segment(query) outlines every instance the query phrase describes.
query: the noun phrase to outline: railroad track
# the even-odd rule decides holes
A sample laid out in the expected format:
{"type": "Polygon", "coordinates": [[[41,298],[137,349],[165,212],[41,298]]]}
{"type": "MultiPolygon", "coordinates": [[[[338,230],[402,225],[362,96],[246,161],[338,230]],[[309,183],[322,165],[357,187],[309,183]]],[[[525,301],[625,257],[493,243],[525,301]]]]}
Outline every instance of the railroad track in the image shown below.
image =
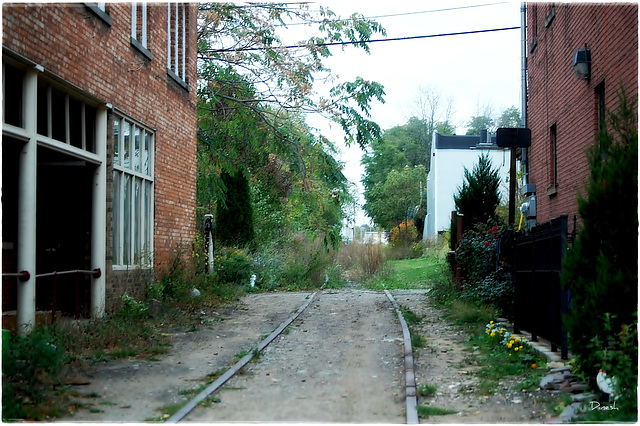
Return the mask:
{"type": "Polygon", "coordinates": [[[166,420],[167,423],[224,421],[291,421],[383,423],[418,423],[415,376],[411,344],[408,327],[396,302],[390,292],[385,293],[361,291],[323,291],[314,293],[267,337],[216,380],[191,399],[178,411],[166,420]],[[201,404],[215,393],[221,396],[221,403],[205,408],[201,404]],[[257,364],[250,363],[257,356],[263,361],[257,364]],[[249,369],[251,374],[237,374],[249,369]]]}

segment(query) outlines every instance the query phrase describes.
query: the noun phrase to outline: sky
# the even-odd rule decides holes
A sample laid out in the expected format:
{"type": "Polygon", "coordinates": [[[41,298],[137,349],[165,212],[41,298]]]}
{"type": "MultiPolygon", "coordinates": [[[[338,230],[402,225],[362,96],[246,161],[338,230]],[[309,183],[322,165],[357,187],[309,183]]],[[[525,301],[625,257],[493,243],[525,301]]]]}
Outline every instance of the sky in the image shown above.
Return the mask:
{"type": "MultiPolygon", "coordinates": [[[[342,50],[338,45],[332,48],[333,56],[323,61],[341,81],[350,81],[359,76],[383,84],[385,92],[385,103],[374,103],[370,117],[385,130],[406,123],[411,116],[416,115],[417,94],[421,87],[431,87],[440,92],[444,98],[453,97],[453,120],[458,134],[466,133],[466,124],[472,116],[480,115],[486,105],[491,106],[495,115],[512,106],[521,107],[521,29],[495,32],[370,43],[370,53],[351,47],[342,50]]],[[[388,39],[516,27],[520,27],[520,2],[482,1],[384,1],[374,0],[366,1],[342,0],[337,1],[323,1],[311,5],[311,9],[320,4],[328,7],[340,17],[346,17],[355,12],[374,19],[386,29],[388,39]]],[[[340,159],[345,163],[344,175],[352,182],[356,183],[362,192],[361,179],[365,169],[359,164],[362,153],[358,147],[343,148],[340,159]]],[[[343,140],[342,130],[325,120],[311,116],[306,121],[335,143],[343,140]]],[[[358,225],[370,222],[361,210],[355,219],[358,225]]],[[[318,82],[316,90],[321,93],[329,89],[318,82]]],[[[373,38],[385,38],[376,34],[373,38]]]]}

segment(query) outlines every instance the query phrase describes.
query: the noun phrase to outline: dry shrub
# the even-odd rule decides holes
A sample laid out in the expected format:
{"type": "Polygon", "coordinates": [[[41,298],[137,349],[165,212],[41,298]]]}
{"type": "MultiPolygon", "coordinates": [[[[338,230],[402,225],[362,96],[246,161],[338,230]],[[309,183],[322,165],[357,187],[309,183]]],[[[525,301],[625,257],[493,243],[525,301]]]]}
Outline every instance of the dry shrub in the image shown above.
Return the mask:
{"type": "Polygon", "coordinates": [[[368,277],[374,275],[377,271],[381,269],[384,263],[385,259],[383,247],[381,244],[364,243],[352,243],[341,246],[338,256],[338,261],[345,270],[350,271],[356,275],[368,277]]]}

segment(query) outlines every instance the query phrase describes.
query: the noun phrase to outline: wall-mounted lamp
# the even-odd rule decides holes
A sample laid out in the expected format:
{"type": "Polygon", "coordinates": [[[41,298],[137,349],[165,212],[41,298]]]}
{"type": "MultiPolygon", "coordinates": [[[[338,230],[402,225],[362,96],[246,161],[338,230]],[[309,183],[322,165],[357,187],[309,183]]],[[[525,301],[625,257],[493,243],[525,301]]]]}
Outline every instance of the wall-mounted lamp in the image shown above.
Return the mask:
{"type": "Polygon", "coordinates": [[[575,71],[578,78],[585,80],[589,79],[590,75],[591,57],[590,52],[585,43],[585,47],[581,48],[576,51],[574,56],[573,67],[575,71]]]}

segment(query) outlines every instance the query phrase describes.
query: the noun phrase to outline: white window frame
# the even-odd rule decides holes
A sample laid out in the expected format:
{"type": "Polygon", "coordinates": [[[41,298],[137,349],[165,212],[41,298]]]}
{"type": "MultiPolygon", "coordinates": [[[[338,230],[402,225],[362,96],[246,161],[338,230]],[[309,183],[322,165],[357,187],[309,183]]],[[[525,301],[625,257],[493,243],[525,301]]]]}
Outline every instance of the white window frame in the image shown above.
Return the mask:
{"type": "Polygon", "coordinates": [[[187,5],[184,3],[167,3],[167,69],[169,74],[184,87],[188,90],[186,75],[186,56],[187,50],[186,35],[186,23],[187,5]]]}
{"type": "Polygon", "coordinates": [[[131,44],[140,51],[148,60],[152,60],[152,55],[148,48],[148,25],[147,2],[135,3],[131,3],[131,44]],[[138,8],[140,8],[140,34],[138,37],[138,8]]]}
{"type": "Polygon", "coordinates": [[[113,177],[113,216],[112,263],[114,271],[135,268],[153,268],[154,226],[154,155],[155,131],[130,118],[114,113],[113,125],[114,133],[113,177]],[[135,148],[135,134],[139,135],[139,149],[135,148]],[[127,125],[129,138],[126,143],[124,130],[127,125]],[[128,162],[126,155],[128,150],[128,162]]]}
{"type": "Polygon", "coordinates": [[[144,48],[148,48],[147,39],[147,3],[137,3],[133,2],[132,5],[132,17],[131,34],[131,38],[137,40],[144,48]],[[140,38],[138,38],[137,27],[137,9],[139,6],[141,9],[141,31],[140,38]]]}

